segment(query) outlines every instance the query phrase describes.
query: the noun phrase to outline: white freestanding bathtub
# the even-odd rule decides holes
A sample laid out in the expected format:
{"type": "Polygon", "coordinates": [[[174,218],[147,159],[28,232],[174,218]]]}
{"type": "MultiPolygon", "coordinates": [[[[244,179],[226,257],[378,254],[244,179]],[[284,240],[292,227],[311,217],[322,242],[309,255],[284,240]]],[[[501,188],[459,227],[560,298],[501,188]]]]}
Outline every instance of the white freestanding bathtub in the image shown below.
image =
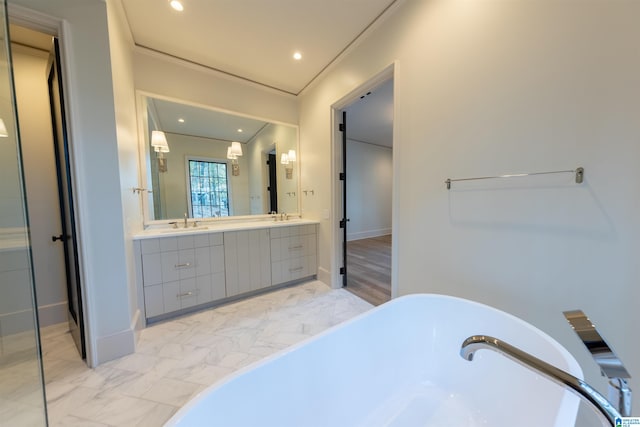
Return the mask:
{"type": "Polygon", "coordinates": [[[438,295],[419,294],[398,298],[240,371],[202,392],[175,414],[167,426],[279,426],[305,427],[310,426],[500,426],[565,427],[574,425],[579,403],[575,395],[494,351],[478,351],[471,363],[460,356],[461,343],[470,335],[490,335],[503,340],[581,379],[582,372],[576,360],[561,346],[546,334],[520,319],[490,307],[462,299],[438,295]]]}

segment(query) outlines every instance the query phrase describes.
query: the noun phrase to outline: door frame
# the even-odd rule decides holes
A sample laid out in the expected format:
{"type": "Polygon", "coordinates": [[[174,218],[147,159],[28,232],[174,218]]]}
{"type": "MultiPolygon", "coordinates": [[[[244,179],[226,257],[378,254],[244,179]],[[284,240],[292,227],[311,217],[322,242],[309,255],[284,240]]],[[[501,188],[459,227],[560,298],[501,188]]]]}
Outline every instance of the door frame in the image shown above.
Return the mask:
{"type": "Polygon", "coordinates": [[[94,334],[90,314],[93,310],[90,303],[91,299],[88,294],[86,271],[86,248],[83,244],[84,227],[81,218],[86,217],[86,207],[81,203],[80,194],[84,194],[82,182],[76,179],[79,168],[78,156],[74,149],[74,140],[73,136],[76,132],[77,122],[77,113],[73,106],[77,104],[73,83],[73,77],[68,65],[74,61],[69,48],[73,36],[69,23],[62,19],[18,5],[9,3],[7,6],[9,22],[57,37],[60,49],[60,70],[63,83],[65,99],[65,112],[67,116],[67,130],[69,146],[71,178],[74,191],[72,202],[76,211],[75,226],[77,234],[78,260],[81,288],[81,303],[83,307],[84,335],[86,354],[86,363],[91,367],[97,366],[96,354],[93,349],[94,344],[91,338],[94,334]]]}
{"type": "Polygon", "coordinates": [[[398,219],[397,205],[399,184],[399,160],[400,139],[398,133],[398,70],[398,61],[396,60],[385,68],[368,79],[346,94],[331,106],[331,115],[332,153],[331,170],[332,176],[331,181],[332,209],[330,218],[331,236],[330,246],[331,250],[331,287],[337,289],[342,287],[342,276],[340,272],[344,256],[343,249],[343,230],[338,226],[343,216],[342,185],[339,175],[342,170],[342,133],[339,128],[342,121],[342,110],[360,98],[363,92],[371,90],[392,78],[394,79],[393,145],[392,222],[392,249],[391,298],[398,297],[398,240],[396,234],[398,219]]]}

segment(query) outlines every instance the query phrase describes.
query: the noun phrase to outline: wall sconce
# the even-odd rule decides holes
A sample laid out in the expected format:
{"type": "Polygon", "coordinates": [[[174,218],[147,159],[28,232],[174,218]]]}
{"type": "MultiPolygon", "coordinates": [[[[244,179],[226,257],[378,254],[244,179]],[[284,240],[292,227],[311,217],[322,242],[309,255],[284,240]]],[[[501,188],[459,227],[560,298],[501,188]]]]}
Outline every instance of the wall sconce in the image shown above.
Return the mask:
{"type": "Polygon", "coordinates": [[[243,155],[242,150],[242,145],[238,142],[232,142],[232,145],[228,147],[227,152],[227,158],[231,160],[232,174],[234,176],[239,176],[240,172],[239,168],[238,157],[243,155]]]}
{"type": "Polygon", "coordinates": [[[157,130],[153,130],[151,138],[151,144],[157,154],[158,166],[159,172],[167,172],[167,160],[164,156],[164,152],[165,153],[171,152],[170,151],[166,138],[165,133],[157,130]]]}
{"type": "Polygon", "coordinates": [[[289,150],[288,153],[283,153],[281,157],[281,164],[285,165],[286,179],[292,179],[293,171],[293,164],[296,160],[296,154],[295,150],[289,150]]]}
{"type": "Polygon", "coordinates": [[[282,153],[281,158],[281,164],[285,165],[286,179],[292,179],[293,165],[291,165],[291,161],[289,157],[288,153],[282,153]]]}
{"type": "Polygon", "coordinates": [[[288,158],[290,162],[294,162],[297,161],[296,153],[294,149],[288,151],[288,158]]]}

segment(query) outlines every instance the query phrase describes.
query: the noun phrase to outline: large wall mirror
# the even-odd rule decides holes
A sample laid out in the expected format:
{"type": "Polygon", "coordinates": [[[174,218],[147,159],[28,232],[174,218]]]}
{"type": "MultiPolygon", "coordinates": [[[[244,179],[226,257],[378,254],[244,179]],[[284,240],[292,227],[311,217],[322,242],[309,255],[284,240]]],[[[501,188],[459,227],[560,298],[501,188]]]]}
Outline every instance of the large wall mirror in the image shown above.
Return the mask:
{"type": "Polygon", "coordinates": [[[295,214],[299,212],[298,127],[291,125],[272,122],[147,94],[139,94],[139,113],[141,117],[140,151],[144,162],[142,175],[146,181],[142,185],[150,191],[145,199],[145,221],[182,219],[186,213],[189,218],[226,217],[267,214],[274,211],[295,214]]]}

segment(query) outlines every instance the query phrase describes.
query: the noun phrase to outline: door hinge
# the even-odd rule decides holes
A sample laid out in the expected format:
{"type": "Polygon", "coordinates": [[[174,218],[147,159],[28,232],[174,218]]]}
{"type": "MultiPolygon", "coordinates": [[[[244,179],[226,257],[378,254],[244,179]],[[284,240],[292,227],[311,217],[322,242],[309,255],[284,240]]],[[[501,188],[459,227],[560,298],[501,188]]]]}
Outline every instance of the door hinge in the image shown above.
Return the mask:
{"type": "Polygon", "coordinates": [[[344,181],[346,178],[346,174],[344,173],[339,173],[339,180],[344,181]]]}
{"type": "Polygon", "coordinates": [[[345,125],[342,123],[340,123],[339,126],[339,131],[344,132],[345,132],[345,125]]]}
{"type": "Polygon", "coordinates": [[[345,267],[341,267],[339,273],[340,274],[344,275],[346,272],[346,271],[345,267]]]}

